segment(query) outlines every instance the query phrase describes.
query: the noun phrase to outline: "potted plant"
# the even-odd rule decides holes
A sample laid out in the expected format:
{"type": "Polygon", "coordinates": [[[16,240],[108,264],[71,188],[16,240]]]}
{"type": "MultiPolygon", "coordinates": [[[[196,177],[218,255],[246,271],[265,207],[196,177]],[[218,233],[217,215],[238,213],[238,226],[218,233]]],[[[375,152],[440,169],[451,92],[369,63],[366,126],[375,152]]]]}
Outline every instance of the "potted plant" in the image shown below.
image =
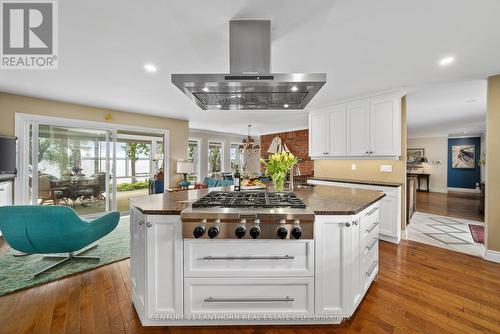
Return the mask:
{"type": "Polygon", "coordinates": [[[261,158],[260,160],[264,165],[266,169],[265,174],[266,176],[270,176],[273,182],[275,192],[279,192],[283,191],[284,183],[286,177],[290,170],[298,161],[298,160],[292,153],[288,152],[283,152],[281,153],[275,153],[269,156],[269,158],[267,161],[261,158]]]}

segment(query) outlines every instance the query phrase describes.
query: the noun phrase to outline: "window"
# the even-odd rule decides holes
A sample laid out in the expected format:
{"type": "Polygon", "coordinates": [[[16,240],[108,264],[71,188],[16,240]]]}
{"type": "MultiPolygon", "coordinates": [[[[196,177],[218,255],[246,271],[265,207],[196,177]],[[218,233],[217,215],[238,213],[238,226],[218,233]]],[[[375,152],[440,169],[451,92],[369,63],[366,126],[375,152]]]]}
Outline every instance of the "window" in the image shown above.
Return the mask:
{"type": "Polygon", "coordinates": [[[199,179],[199,142],[196,140],[189,140],[188,147],[188,161],[193,163],[194,167],[194,171],[192,175],[190,175],[189,179],[191,182],[195,181],[199,179]]]}
{"type": "Polygon", "coordinates": [[[210,142],[208,144],[208,176],[214,177],[221,176],[222,170],[223,153],[222,148],[222,143],[210,142]]]}
{"type": "Polygon", "coordinates": [[[239,150],[239,144],[231,144],[230,149],[230,164],[231,172],[236,172],[236,168],[239,167],[240,171],[242,167],[241,154],[239,150]]]}

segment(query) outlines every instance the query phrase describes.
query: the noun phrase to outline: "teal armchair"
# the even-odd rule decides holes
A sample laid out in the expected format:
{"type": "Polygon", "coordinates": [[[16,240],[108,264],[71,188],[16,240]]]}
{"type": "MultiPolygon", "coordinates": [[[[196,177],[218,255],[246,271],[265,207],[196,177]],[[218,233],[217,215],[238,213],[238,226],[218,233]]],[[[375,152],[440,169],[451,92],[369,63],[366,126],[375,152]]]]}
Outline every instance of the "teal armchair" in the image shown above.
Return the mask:
{"type": "Polygon", "coordinates": [[[2,206],[0,210],[0,229],[8,245],[18,251],[31,254],[54,254],[65,253],[69,255],[47,255],[53,257],[62,258],[60,261],[34,274],[37,276],[46,271],[62,264],[71,259],[101,259],[97,256],[84,256],[80,253],[99,246],[96,244],[87,249],[83,249],[113,231],[119,222],[120,216],[118,212],[111,212],[91,221],[82,220],[72,208],[64,206],[2,206]]]}

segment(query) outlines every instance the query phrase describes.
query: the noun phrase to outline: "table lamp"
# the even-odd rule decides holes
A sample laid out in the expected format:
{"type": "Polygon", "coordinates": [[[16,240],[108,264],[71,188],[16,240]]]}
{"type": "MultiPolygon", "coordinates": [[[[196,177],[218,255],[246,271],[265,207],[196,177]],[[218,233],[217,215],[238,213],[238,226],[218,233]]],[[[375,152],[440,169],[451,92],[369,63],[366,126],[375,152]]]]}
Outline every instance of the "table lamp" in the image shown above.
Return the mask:
{"type": "Polygon", "coordinates": [[[183,188],[187,188],[190,184],[190,183],[187,179],[187,175],[194,172],[194,164],[191,162],[182,161],[178,161],[177,164],[177,172],[178,174],[182,174],[184,175],[184,179],[179,185],[183,188]]]}
{"type": "Polygon", "coordinates": [[[420,162],[422,165],[422,173],[425,173],[425,164],[429,163],[428,162],[428,159],[426,157],[422,157],[420,158],[420,162]]]}

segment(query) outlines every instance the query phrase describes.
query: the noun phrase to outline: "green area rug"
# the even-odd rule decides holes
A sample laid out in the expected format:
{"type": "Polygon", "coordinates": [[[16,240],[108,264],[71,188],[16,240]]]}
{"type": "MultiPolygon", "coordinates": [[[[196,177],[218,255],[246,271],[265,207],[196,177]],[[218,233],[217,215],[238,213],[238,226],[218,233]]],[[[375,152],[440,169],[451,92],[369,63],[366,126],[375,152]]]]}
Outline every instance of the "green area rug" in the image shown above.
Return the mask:
{"type": "Polygon", "coordinates": [[[84,255],[97,255],[102,258],[99,260],[72,260],[43,274],[36,278],[33,277],[33,274],[59,260],[44,257],[40,255],[35,254],[22,257],[14,257],[15,250],[9,249],[0,259],[0,296],[25,288],[37,285],[58,279],[62,277],[101,266],[130,257],[130,220],[128,216],[121,218],[119,223],[115,230],[105,237],[98,241],[99,246],[84,253],[84,255]]]}

